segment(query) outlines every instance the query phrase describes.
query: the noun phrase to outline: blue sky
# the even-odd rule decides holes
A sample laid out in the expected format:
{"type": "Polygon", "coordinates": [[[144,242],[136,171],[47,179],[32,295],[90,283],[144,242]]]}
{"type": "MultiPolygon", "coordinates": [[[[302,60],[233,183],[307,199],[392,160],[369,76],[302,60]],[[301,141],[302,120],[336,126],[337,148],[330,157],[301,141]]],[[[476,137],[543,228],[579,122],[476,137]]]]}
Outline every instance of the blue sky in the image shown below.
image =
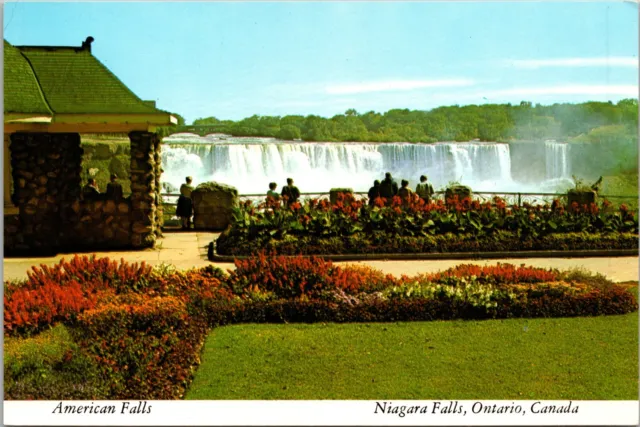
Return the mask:
{"type": "Polygon", "coordinates": [[[4,39],[15,45],[79,45],[89,34],[95,38],[92,53],[143,99],[157,101],[157,107],[181,114],[190,122],[199,117],[215,116],[221,119],[238,119],[254,115],[315,114],[328,117],[352,108],[362,112],[373,110],[383,112],[393,108],[430,109],[438,106],[529,101],[536,103],[579,102],[590,100],[616,100],[638,96],[638,3],[626,2],[445,2],[356,2],[298,3],[234,2],[58,3],[7,2],[4,7],[4,39]]]}

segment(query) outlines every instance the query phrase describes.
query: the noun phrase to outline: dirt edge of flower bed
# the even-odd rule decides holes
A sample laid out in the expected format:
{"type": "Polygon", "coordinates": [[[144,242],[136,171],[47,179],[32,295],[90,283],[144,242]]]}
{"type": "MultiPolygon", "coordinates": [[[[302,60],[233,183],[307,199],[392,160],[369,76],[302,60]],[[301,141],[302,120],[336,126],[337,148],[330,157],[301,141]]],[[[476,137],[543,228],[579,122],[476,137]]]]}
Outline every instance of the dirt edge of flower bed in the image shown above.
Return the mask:
{"type": "MultiPolygon", "coordinates": [[[[460,252],[438,253],[420,253],[356,254],[327,254],[301,255],[305,257],[315,257],[333,261],[355,261],[378,260],[398,260],[402,261],[415,260],[448,260],[481,259],[526,258],[576,258],[599,257],[622,257],[639,255],[639,249],[613,249],[609,250],[595,250],[527,251],[495,252],[460,252]]],[[[246,259],[252,257],[248,255],[220,255],[216,253],[214,241],[208,245],[208,259],[213,262],[233,262],[237,259],[246,259]]],[[[282,255],[294,257],[296,255],[282,255]]]]}

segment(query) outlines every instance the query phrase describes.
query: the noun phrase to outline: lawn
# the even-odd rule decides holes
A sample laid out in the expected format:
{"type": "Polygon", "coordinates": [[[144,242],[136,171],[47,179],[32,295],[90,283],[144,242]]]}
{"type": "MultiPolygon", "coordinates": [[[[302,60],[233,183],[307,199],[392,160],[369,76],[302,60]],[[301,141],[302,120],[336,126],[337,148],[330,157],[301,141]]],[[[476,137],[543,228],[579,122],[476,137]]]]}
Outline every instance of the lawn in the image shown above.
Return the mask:
{"type": "Polygon", "coordinates": [[[186,399],[434,399],[516,399],[637,400],[638,393],[638,312],[624,315],[583,318],[560,318],[353,324],[246,324],[216,328],[211,331],[204,348],[203,361],[187,394],[186,399]]]}

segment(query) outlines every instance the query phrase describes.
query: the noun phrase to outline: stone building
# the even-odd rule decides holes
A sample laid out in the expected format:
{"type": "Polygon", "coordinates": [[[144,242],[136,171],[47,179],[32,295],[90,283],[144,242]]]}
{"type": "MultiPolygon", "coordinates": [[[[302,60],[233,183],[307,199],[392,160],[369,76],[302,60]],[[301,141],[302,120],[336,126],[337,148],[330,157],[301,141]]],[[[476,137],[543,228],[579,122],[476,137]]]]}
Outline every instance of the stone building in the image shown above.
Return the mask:
{"type": "Polygon", "coordinates": [[[89,37],[81,46],[14,46],[4,41],[4,254],[48,254],[65,251],[153,247],[161,227],[160,182],[161,167],[160,140],[155,132],[157,126],[175,125],[178,121],[170,113],[157,109],[154,102],[143,101],[133,93],[90,52],[93,38],[89,37]],[[82,200],[82,148],[80,142],[82,133],[128,133],[131,146],[131,193],[119,200],[82,200]]]}

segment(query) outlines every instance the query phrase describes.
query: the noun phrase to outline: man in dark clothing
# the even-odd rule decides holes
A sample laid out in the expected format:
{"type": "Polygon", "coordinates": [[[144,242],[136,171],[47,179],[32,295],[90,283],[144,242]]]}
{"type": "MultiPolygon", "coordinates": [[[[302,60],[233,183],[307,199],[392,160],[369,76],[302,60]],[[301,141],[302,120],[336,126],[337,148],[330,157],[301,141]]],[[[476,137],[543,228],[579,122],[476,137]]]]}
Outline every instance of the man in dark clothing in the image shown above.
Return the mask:
{"type": "Polygon", "coordinates": [[[89,178],[88,182],[83,188],[83,199],[88,201],[91,200],[96,200],[100,198],[101,194],[99,191],[95,178],[89,178]]]}
{"type": "Polygon", "coordinates": [[[281,194],[283,198],[286,197],[286,204],[290,205],[298,200],[300,196],[300,192],[298,188],[293,185],[293,178],[287,178],[287,185],[283,187],[281,194]]]}
{"type": "Polygon", "coordinates": [[[106,191],[106,200],[113,200],[118,202],[122,199],[123,195],[123,191],[122,186],[117,180],[118,176],[114,173],[110,175],[111,182],[107,184],[106,191]]]}
{"type": "Polygon", "coordinates": [[[370,188],[368,192],[369,206],[373,206],[376,198],[377,198],[381,197],[380,192],[380,181],[375,179],[373,187],[370,188]]]}
{"type": "Polygon", "coordinates": [[[177,205],[176,214],[181,220],[182,229],[187,230],[191,228],[191,218],[193,215],[193,202],[191,196],[194,189],[192,182],[192,176],[187,176],[185,182],[185,183],[181,185],[180,190],[180,195],[178,199],[177,205]]]}
{"type": "Polygon", "coordinates": [[[380,185],[380,195],[386,199],[390,200],[393,196],[397,195],[398,191],[398,184],[393,179],[390,172],[385,173],[385,178],[380,185]]]}

